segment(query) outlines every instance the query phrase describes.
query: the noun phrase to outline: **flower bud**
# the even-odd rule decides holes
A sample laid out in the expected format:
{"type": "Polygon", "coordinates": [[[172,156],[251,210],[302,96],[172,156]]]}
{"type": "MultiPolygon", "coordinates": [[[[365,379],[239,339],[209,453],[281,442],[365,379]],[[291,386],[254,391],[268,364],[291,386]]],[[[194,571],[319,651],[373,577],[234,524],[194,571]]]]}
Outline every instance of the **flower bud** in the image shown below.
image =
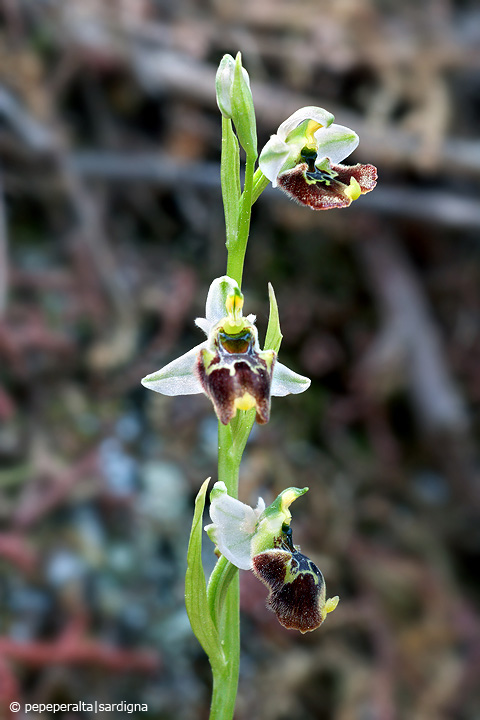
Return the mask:
{"type": "MultiPolygon", "coordinates": [[[[232,112],[231,93],[234,75],[235,65],[235,59],[227,53],[222,59],[219,65],[216,75],[216,96],[218,106],[223,116],[232,120],[232,112]]],[[[246,82],[248,82],[248,73],[244,70],[246,77],[246,82]]]]}
{"type": "Polygon", "coordinates": [[[248,157],[257,157],[257,139],[256,124],[253,100],[248,75],[244,69],[241,62],[241,55],[239,52],[236,57],[231,95],[231,107],[232,117],[236,130],[238,138],[248,157]]]}

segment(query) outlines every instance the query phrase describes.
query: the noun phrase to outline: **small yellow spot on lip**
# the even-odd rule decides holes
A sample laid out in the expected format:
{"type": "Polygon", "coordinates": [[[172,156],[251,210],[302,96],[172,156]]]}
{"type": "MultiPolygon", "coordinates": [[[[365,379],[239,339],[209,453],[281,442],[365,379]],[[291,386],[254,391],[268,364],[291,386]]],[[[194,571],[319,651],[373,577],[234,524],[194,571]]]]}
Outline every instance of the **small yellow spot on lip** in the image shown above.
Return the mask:
{"type": "Polygon", "coordinates": [[[235,408],[246,411],[256,406],[256,401],[254,397],[250,393],[246,392],[243,396],[235,399],[235,408]]]}
{"type": "Polygon", "coordinates": [[[338,604],[339,600],[339,596],[335,596],[332,598],[327,599],[321,611],[322,620],[323,622],[328,614],[334,611],[338,604]]]}
{"type": "Polygon", "coordinates": [[[328,599],[325,604],[325,611],[327,614],[333,611],[337,607],[339,600],[339,596],[334,596],[336,597],[330,598],[328,599]]]}
{"type": "Polygon", "coordinates": [[[361,194],[361,189],[359,184],[357,180],[352,176],[350,179],[350,183],[345,189],[345,194],[353,201],[357,199],[361,194]]]}

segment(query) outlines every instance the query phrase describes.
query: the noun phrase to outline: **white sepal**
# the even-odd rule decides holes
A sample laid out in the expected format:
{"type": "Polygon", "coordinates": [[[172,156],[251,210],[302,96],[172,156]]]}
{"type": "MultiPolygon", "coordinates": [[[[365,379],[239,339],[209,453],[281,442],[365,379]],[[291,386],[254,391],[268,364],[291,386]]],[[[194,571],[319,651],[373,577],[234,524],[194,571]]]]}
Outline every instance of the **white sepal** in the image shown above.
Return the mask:
{"type": "Polygon", "coordinates": [[[310,379],[294,372],[281,363],[277,361],[274,367],[273,376],[271,386],[271,395],[279,397],[285,396],[289,394],[298,394],[303,392],[308,389],[311,383],[310,379]]]}
{"type": "Polygon", "coordinates": [[[317,162],[326,157],[334,164],[340,163],[354,151],[359,143],[359,137],[354,131],[344,126],[334,124],[325,128],[321,128],[313,134],[318,143],[317,151],[318,155],[317,162]]]}
{"type": "MultiPolygon", "coordinates": [[[[237,282],[225,274],[224,276],[214,279],[210,286],[207,296],[205,318],[209,325],[208,332],[214,325],[225,317],[226,313],[226,303],[228,296],[232,295],[238,288],[237,282]]],[[[205,328],[199,323],[200,318],[195,321],[198,327],[205,328]]]]}
{"type": "Polygon", "coordinates": [[[272,183],[273,187],[276,187],[278,175],[282,169],[290,154],[291,148],[277,135],[272,135],[262,150],[259,159],[259,167],[261,171],[272,183]]]}
{"type": "Polygon", "coordinates": [[[252,568],[251,553],[251,542],[256,530],[258,519],[266,507],[264,502],[260,497],[255,509],[229,496],[225,484],[221,482],[216,482],[211,493],[210,516],[213,522],[205,528],[211,540],[217,545],[218,549],[232,564],[241,569],[248,570],[252,568]]]}
{"type": "Polygon", "coordinates": [[[306,120],[313,120],[317,122],[324,128],[329,127],[332,123],[334,119],[334,115],[326,110],[315,106],[305,106],[307,107],[300,108],[282,123],[277,130],[277,134],[281,140],[286,140],[287,136],[297,127],[306,120]]]}
{"type": "Polygon", "coordinates": [[[195,367],[199,352],[208,344],[203,342],[190,350],[186,353],[168,364],[159,370],[144,377],[141,382],[147,388],[156,392],[169,396],[196,394],[203,393],[202,387],[195,371],[195,367]]]}

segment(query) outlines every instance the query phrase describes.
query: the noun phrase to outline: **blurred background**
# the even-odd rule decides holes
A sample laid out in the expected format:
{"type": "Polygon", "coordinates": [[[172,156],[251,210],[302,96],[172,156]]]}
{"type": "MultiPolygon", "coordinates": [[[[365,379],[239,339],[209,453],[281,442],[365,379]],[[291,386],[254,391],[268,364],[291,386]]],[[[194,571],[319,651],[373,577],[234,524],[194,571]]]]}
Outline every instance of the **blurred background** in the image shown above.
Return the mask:
{"type": "MultiPolygon", "coordinates": [[[[294,507],[293,538],[324,572],[329,596],[338,594],[342,602],[320,630],[305,636],[283,629],[265,608],[265,588],[249,573],[242,573],[242,660],[237,720],[478,720],[480,716],[479,514],[480,354],[480,137],[480,8],[474,0],[334,0],[67,0],[2,0],[0,12],[0,716],[7,718],[9,701],[148,703],[148,717],[163,720],[207,719],[211,678],[204,654],[191,633],[183,606],[185,556],[194,498],[203,479],[216,473],[216,420],[205,397],[166,398],[141,388],[139,380],[202,340],[192,320],[202,314],[209,282],[225,272],[224,226],[219,184],[220,119],[214,96],[215,69],[223,54],[241,51],[252,82],[261,146],[291,112],[304,105],[323,105],[360,134],[360,147],[348,161],[374,163],[379,169],[379,187],[346,210],[314,213],[269,188],[255,205],[244,282],[247,312],[256,312],[262,339],[268,314],[267,281],[275,286],[284,336],[280,359],[313,380],[307,394],[273,401],[271,423],[254,431],[241,469],[241,499],[254,505],[260,494],[268,503],[289,484],[311,489],[294,507]]],[[[205,537],[205,565],[213,566],[212,547],[205,537]]]]}

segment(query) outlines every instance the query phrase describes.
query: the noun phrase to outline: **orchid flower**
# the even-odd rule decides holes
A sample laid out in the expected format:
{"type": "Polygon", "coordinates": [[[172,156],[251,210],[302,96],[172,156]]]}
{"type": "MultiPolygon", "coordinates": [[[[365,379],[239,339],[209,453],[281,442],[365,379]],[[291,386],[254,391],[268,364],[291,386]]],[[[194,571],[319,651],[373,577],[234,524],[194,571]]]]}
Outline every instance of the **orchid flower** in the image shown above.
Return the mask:
{"type": "Polygon", "coordinates": [[[291,517],[289,506],[309,489],[289,488],[284,490],[268,508],[260,497],[255,509],[228,495],[224,482],[216,482],[211,492],[210,516],[213,523],[204,528],[219,551],[236,567],[246,570],[250,569],[270,589],[266,607],[275,612],[280,623],[288,629],[297,629],[303,633],[314,630],[322,624],[327,614],[335,609],[339,600],[338,596],[327,600],[325,581],[319,568],[293,544],[290,525],[291,517]]]}
{"type": "Polygon", "coordinates": [[[256,420],[260,425],[269,421],[271,396],[285,396],[290,393],[297,394],[307,390],[311,380],[292,371],[277,361],[275,351],[270,349],[260,350],[254,315],[242,316],[243,297],[236,282],[227,275],[213,280],[207,296],[205,318],[197,318],[195,322],[207,335],[207,339],[161,369],[143,378],[142,383],[147,388],[168,396],[204,393],[211,399],[218,418],[226,426],[239,410],[256,409],[256,420]]]}
{"type": "Polygon", "coordinates": [[[377,172],[375,166],[358,164],[349,166],[339,164],[354,151],[360,141],[357,134],[349,128],[333,123],[334,117],[331,113],[321,108],[310,106],[299,109],[279,126],[276,134],[272,135],[260,154],[259,165],[261,171],[272,183],[273,187],[278,186],[296,201],[313,209],[318,210],[347,207],[362,194],[370,191],[376,186],[377,172]]]}

